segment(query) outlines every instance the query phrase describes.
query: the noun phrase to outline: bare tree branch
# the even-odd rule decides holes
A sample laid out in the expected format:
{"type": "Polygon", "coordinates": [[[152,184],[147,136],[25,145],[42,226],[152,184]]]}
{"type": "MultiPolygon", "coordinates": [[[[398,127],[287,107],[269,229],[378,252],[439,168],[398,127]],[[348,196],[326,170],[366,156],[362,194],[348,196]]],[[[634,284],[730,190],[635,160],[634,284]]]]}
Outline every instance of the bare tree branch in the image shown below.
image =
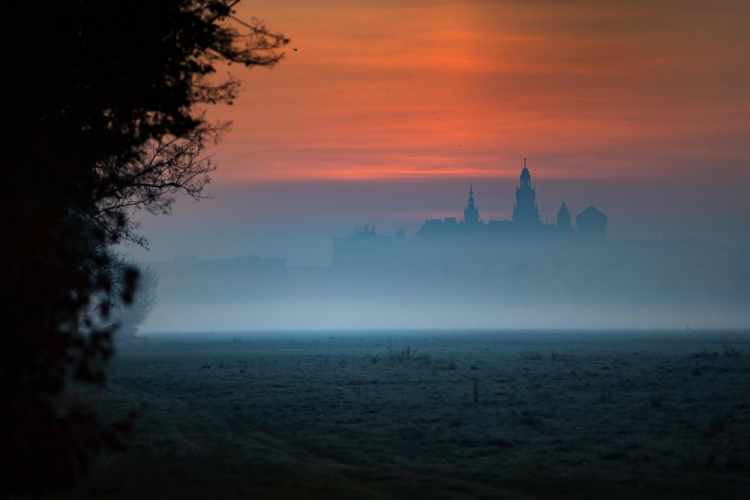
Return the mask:
{"type": "Polygon", "coordinates": [[[190,138],[181,138],[165,136],[147,142],[133,160],[122,166],[115,157],[99,165],[100,175],[106,188],[98,194],[97,209],[92,215],[93,221],[105,230],[112,241],[129,241],[143,246],[144,240],[135,234],[136,227],[131,221],[132,212],[143,210],[154,215],[168,213],[171,209],[175,195],[182,193],[197,200],[210,197],[203,191],[210,182],[210,173],[216,169],[211,156],[203,156],[202,137],[198,135],[190,138]]]}

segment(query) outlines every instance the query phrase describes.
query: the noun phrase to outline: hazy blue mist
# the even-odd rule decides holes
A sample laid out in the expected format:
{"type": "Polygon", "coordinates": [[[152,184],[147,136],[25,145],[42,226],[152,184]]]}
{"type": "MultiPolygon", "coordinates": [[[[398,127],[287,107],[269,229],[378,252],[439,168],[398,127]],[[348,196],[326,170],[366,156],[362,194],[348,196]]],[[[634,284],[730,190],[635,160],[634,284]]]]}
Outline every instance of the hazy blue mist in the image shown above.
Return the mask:
{"type": "MultiPolygon", "coordinates": [[[[179,199],[172,215],[165,217],[140,216],[142,231],[149,239],[149,252],[134,247],[126,250],[139,261],[166,260],[180,254],[192,254],[205,258],[220,258],[253,255],[287,258],[290,265],[321,266],[331,264],[331,239],[351,233],[356,226],[374,225],[379,234],[392,234],[401,227],[411,237],[428,218],[460,217],[466,201],[469,182],[473,181],[477,205],[484,220],[510,218],[516,179],[453,179],[439,181],[294,183],[227,186],[210,186],[214,198],[198,202],[188,199],[179,199]]],[[[718,180],[686,183],[682,180],[552,180],[537,179],[535,183],[542,221],[552,222],[563,198],[574,215],[592,202],[609,216],[608,235],[612,238],[686,238],[710,239],[719,243],[750,244],[750,200],[745,194],[745,185],[718,180]]]]}
{"type": "Polygon", "coordinates": [[[419,182],[323,182],[226,186],[211,188],[215,198],[198,202],[180,199],[172,217],[142,217],[142,231],[150,240],[150,251],[129,247],[124,251],[140,262],[150,264],[160,276],[159,303],[141,331],[216,331],[239,330],[436,328],[631,328],[742,327],[750,324],[750,265],[746,256],[750,247],[750,203],[742,193],[742,186],[720,182],[686,182],[610,180],[540,180],[535,183],[541,220],[552,223],[563,198],[574,217],[591,203],[608,215],[608,242],[561,245],[557,242],[471,239],[419,242],[415,235],[427,218],[461,217],[471,181],[482,220],[510,218],[516,181],[509,179],[468,179],[419,182]],[[333,241],[365,225],[374,226],[377,234],[392,237],[400,227],[406,232],[407,251],[398,263],[369,262],[366,255],[360,266],[333,266],[333,241]],[[244,256],[286,259],[274,262],[235,259],[244,256]],[[179,256],[194,256],[197,260],[173,261],[179,256]]]}

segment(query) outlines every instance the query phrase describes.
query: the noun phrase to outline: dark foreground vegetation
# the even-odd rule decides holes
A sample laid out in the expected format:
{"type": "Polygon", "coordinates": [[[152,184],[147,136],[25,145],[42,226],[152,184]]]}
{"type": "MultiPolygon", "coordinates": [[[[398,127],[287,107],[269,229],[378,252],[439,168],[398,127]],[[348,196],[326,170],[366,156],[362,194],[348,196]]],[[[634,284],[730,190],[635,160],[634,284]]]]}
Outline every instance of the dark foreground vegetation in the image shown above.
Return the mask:
{"type": "Polygon", "coordinates": [[[113,349],[112,334],[128,319],[116,314],[138,303],[139,271],[115,251],[121,242],[145,244],[130,216],[137,210],[158,214],[168,213],[176,193],[201,198],[214,166],[202,152],[204,144],[215,141],[227,125],[207,122],[205,109],[212,104],[233,102],[239,89],[238,81],[214,75],[227,64],[271,67],[284,55],[275,51],[288,43],[282,35],[270,32],[259,20],[237,20],[234,7],[239,0],[132,0],[124,3],[94,0],[44,0],[8,4],[2,37],[9,50],[5,59],[5,100],[2,108],[5,187],[0,198],[4,232],[0,253],[0,302],[3,306],[0,384],[4,390],[0,415],[0,494],[45,491],[72,484],[84,475],[93,456],[104,450],[124,450],[131,422],[126,413],[104,426],[99,415],[86,406],[66,407],[66,388],[74,384],[103,385],[113,349]]]}
{"type": "Polygon", "coordinates": [[[73,404],[88,405],[113,418],[130,408],[137,411],[136,429],[126,455],[100,459],[87,483],[56,498],[417,498],[746,498],[750,481],[750,332],[587,332],[407,333],[365,334],[239,334],[175,340],[162,336],[125,344],[115,360],[108,391],[78,390],[68,394],[73,404]]]}

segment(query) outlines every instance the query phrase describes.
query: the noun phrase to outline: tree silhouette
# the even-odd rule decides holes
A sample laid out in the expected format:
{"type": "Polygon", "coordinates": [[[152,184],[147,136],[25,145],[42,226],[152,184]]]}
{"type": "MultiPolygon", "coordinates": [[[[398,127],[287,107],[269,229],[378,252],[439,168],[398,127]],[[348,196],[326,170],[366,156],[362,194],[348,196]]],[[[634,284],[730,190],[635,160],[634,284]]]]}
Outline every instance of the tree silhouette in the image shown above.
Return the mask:
{"type": "Polygon", "coordinates": [[[212,80],[222,64],[271,67],[284,56],[276,51],[288,42],[256,20],[245,23],[235,18],[235,0],[133,0],[124,3],[95,0],[44,0],[36,2],[15,2],[3,12],[11,21],[4,28],[6,100],[0,112],[8,128],[4,134],[4,183],[0,203],[6,230],[1,248],[0,299],[4,307],[0,375],[7,395],[3,400],[0,487],[12,491],[29,491],[69,484],[79,476],[95,451],[121,447],[127,421],[113,427],[102,426],[93,411],[62,404],[71,383],[104,383],[106,361],[112,356],[112,303],[132,304],[138,281],[137,269],[113,263],[111,247],[124,239],[140,241],[127,215],[138,208],[160,213],[169,208],[168,196],[180,191],[199,197],[213,166],[200,156],[201,145],[221,132],[222,124],[210,125],[200,110],[211,104],[233,101],[240,86],[234,79],[212,80]]]}
{"type": "Polygon", "coordinates": [[[113,237],[145,245],[145,240],[137,233],[138,225],[128,217],[135,211],[143,210],[155,215],[168,213],[174,201],[174,194],[182,193],[196,199],[205,198],[204,189],[210,181],[210,174],[215,168],[211,158],[203,155],[205,131],[201,131],[187,138],[165,137],[150,140],[141,146],[139,154],[134,158],[123,163],[111,158],[99,164],[99,174],[107,190],[97,193],[96,211],[91,216],[91,223],[113,237]]]}

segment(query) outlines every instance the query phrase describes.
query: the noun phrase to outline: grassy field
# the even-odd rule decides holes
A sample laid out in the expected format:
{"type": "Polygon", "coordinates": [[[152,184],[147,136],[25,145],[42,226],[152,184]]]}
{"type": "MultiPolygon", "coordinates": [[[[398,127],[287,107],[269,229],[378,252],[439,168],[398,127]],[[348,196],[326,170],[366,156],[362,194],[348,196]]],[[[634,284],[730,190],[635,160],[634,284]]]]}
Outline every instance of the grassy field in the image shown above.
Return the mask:
{"type": "Polygon", "coordinates": [[[88,481],[62,497],[146,498],[749,498],[750,486],[750,332],[357,332],[351,333],[216,334],[190,338],[164,335],[122,345],[114,362],[107,390],[85,392],[82,397],[112,419],[133,408],[138,416],[128,455],[102,458],[88,481]]]}

